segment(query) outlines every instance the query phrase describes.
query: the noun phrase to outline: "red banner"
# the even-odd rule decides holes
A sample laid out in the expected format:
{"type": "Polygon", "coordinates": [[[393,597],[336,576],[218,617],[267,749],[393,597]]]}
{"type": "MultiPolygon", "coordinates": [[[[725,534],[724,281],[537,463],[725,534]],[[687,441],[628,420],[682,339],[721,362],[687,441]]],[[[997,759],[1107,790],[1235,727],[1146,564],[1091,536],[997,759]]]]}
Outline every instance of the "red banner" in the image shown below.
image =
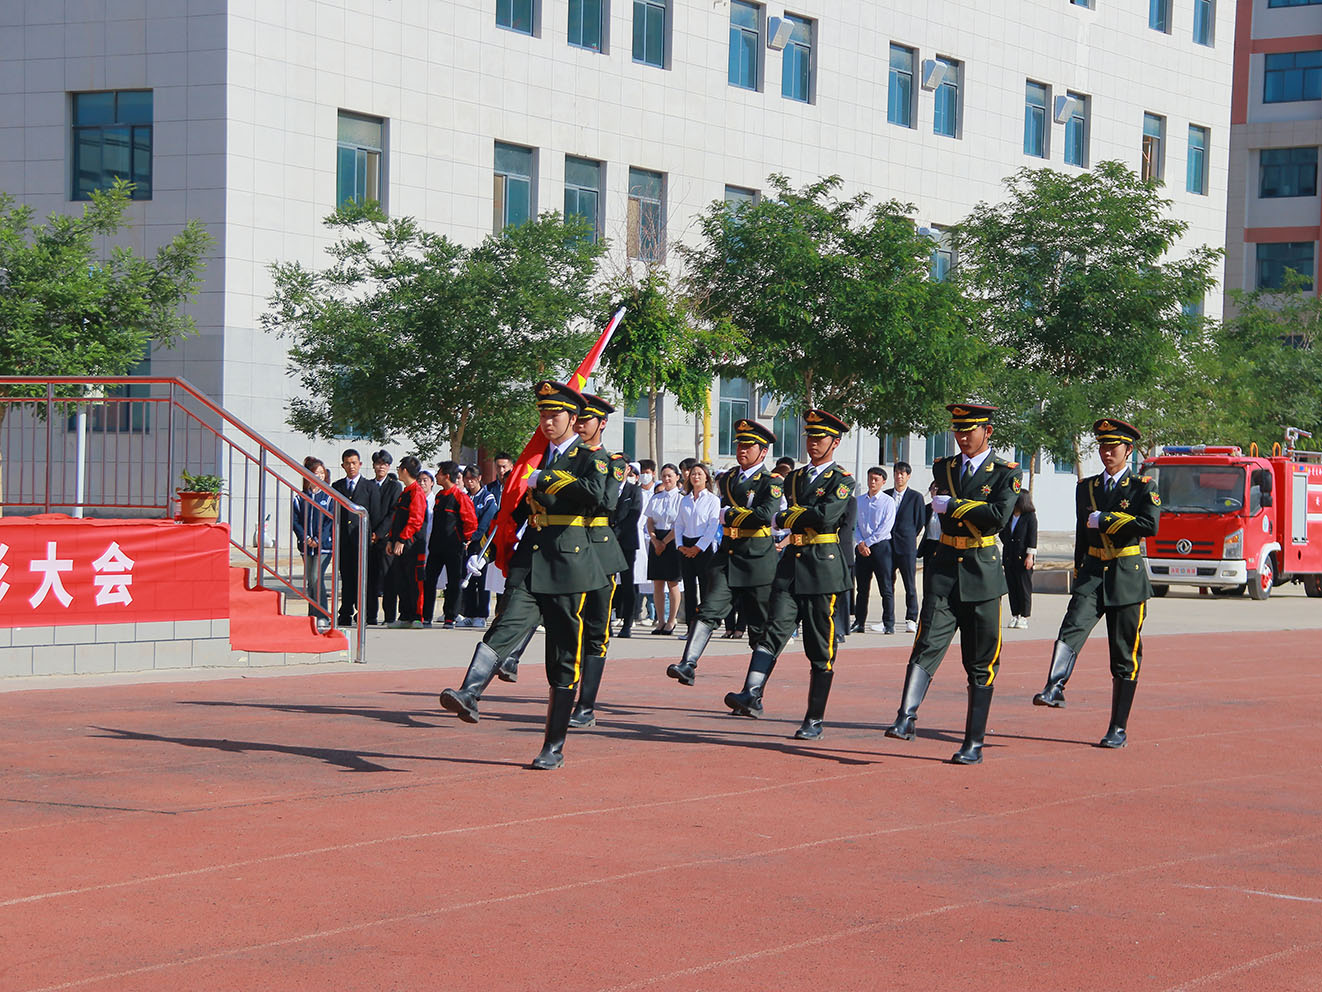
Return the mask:
{"type": "Polygon", "coordinates": [[[183,524],[172,521],[80,520],[57,514],[0,519],[0,628],[227,618],[229,614],[228,580],[229,530],[225,524],[183,524]]]}

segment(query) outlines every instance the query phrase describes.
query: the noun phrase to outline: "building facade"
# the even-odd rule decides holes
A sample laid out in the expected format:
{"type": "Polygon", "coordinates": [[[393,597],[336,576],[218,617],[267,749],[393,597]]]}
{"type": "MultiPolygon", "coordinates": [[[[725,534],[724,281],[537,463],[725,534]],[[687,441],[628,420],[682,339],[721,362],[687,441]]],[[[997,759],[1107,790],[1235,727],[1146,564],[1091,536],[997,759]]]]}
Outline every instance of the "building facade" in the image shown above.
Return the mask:
{"type": "MultiPolygon", "coordinates": [[[[0,187],[42,213],[75,209],[86,190],[120,173],[138,182],[130,241],[149,252],[189,218],[202,218],[218,241],[195,313],[202,334],[176,350],[152,355],[153,374],[182,374],[292,453],[310,448],[284,424],[291,389],[281,344],[260,329],[276,259],[325,265],[323,218],[346,197],[368,197],[468,244],[544,209],[587,215],[613,245],[608,266],[621,270],[631,259],[673,261],[673,245],[695,235],[694,217],[714,201],[757,197],[773,171],[799,183],[838,173],[848,189],[917,204],[919,224],[932,232],[934,277],[950,265],[940,232],[1001,192],[1001,180],[1023,166],[1081,170],[1111,158],[1164,180],[1176,214],[1189,223],[1187,245],[1224,245],[1235,8],[1228,0],[997,0],[798,1],[792,9],[742,0],[240,0],[17,0],[0,6],[0,187]]],[[[795,413],[737,380],[715,384],[711,412],[714,461],[728,462],[728,424],[744,413],[775,421],[788,438],[798,432],[795,413]]],[[[841,449],[841,462],[855,470],[906,455],[924,486],[926,465],[950,446],[949,437],[881,439],[857,431],[841,449]]],[[[657,459],[674,460],[700,450],[702,426],[662,400],[657,459]]],[[[1073,467],[1047,464],[1037,490],[1045,528],[1068,529],[1073,467]]],[[[635,405],[612,423],[607,443],[645,455],[647,430],[635,405]]],[[[1220,292],[1207,299],[1208,312],[1220,313],[1220,292]]],[[[316,452],[335,464],[337,444],[316,452]]]]}

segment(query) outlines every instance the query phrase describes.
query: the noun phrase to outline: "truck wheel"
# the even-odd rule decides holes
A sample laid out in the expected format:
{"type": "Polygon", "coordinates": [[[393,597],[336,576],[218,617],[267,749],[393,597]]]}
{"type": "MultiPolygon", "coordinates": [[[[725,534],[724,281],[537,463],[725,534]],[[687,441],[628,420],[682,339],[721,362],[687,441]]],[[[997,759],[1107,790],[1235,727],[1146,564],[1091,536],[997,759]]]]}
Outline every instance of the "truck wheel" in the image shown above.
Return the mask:
{"type": "Polygon", "coordinates": [[[1248,585],[1250,597],[1255,600],[1265,600],[1270,597],[1274,582],[1274,575],[1271,556],[1267,555],[1263,559],[1258,570],[1249,574],[1248,585]]]}
{"type": "Polygon", "coordinates": [[[1302,581],[1306,595],[1311,598],[1318,598],[1322,597],[1322,575],[1318,575],[1314,574],[1303,577],[1302,581]]]}
{"type": "Polygon", "coordinates": [[[1159,598],[1164,597],[1168,594],[1170,587],[1168,584],[1152,584],[1152,590],[1153,596],[1159,598]]]}

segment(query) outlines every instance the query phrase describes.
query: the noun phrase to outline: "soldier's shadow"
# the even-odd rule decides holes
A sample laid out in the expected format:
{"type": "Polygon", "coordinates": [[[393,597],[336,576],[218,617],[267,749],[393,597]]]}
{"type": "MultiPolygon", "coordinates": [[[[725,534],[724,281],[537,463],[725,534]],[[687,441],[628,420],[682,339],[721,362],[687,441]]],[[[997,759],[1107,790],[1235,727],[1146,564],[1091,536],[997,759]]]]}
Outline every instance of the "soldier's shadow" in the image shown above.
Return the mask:
{"type": "Polygon", "coordinates": [[[417,717],[427,714],[385,709],[367,706],[357,707],[306,704],[242,702],[226,700],[179,700],[184,705],[219,707],[251,708],[291,714],[337,716],[355,716],[404,727],[435,728],[440,724],[421,721],[417,717]]]}

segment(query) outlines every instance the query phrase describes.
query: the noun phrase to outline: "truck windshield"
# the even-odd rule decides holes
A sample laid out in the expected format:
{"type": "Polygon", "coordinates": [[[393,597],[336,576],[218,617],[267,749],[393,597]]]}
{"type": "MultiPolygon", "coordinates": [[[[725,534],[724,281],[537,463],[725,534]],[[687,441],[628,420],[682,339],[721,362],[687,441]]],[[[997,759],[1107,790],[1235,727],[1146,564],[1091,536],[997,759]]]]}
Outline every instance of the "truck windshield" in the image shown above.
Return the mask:
{"type": "Polygon", "coordinates": [[[1220,514],[1239,512],[1244,504],[1246,475],[1243,467],[1224,465],[1166,465],[1149,465],[1150,473],[1155,476],[1164,512],[1220,514]]]}

